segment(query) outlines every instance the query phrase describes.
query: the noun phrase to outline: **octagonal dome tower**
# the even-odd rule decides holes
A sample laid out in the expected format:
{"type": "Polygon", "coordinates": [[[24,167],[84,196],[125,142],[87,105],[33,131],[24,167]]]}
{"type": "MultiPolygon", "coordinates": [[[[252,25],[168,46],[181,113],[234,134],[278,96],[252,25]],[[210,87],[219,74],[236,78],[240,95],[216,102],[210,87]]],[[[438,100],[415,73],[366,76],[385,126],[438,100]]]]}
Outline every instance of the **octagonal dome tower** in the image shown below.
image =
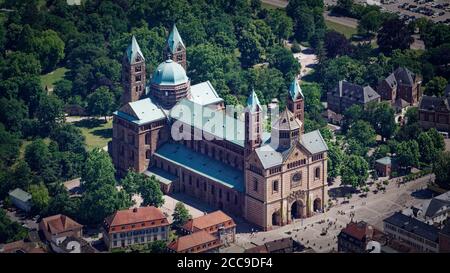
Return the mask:
{"type": "Polygon", "coordinates": [[[190,81],[186,74],[186,72],[182,66],[176,62],[170,59],[169,59],[159,65],[153,74],[151,82],[151,94],[160,102],[162,106],[166,108],[170,108],[174,106],[177,102],[184,98],[189,97],[190,93],[190,81]]]}

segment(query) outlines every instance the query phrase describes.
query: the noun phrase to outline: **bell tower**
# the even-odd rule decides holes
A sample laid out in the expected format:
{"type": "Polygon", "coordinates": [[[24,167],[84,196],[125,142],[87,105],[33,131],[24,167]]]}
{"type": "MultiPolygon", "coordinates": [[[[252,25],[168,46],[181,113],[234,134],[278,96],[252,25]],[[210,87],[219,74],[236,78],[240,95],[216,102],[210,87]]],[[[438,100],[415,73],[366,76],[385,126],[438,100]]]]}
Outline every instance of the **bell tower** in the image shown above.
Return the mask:
{"type": "Polygon", "coordinates": [[[164,54],[166,59],[172,59],[173,61],[178,63],[186,70],[187,66],[186,55],[186,48],[183,42],[175,24],[174,23],[172,30],[169,35],[166,46],[165,45],[164,54]]]}
{"type": "Polygon", "coordinates": [[[293,78],[295,79],[291,82],[289,89],[289,95],[287,99],[287,106],[290,111],[295,117],[295,118],[299,120],[302,126],[301,127],[301,132],[304,132],[304,125],[303,127],[304,119],[304,96],[297,80],[297,79],[293,78]]]}
{"type": "Polygon", "coordinates": [[[123,58],[122,67],[122,83],[124,91],[122,95],[121,101],[121,105],[136,101],[142,98],[145,94],[146,72],[145,63],[145,59],[137,42],[135,37],[133,35],[131,43],[126,50],[123,58]]]}
{"type": "Polygon", "coordinates": [[[262,135],[263,131],[262,124],[263,123],[262,108],[258,98],[254,90],[253,90],[251,94],[247,100],[247,105],[245,111],[245,144],[244,142],[245,150],[245,157],[251,154],[252,151],[261,146],[262,142],[262,135]]]}

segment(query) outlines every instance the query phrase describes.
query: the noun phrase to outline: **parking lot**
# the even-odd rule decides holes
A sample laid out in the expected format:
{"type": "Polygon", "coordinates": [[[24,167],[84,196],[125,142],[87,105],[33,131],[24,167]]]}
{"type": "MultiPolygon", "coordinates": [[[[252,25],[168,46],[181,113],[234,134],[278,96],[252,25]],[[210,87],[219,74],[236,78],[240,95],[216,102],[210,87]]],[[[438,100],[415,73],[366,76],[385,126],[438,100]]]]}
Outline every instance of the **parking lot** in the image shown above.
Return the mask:
{"type": "MultiPolygon", "coordinates": [[[[435,22],[442,22],[450,25],[450,5],[449,1],[441,0],[374,0],[370,1],[364,0],[355,0],[356,3],[365,3],[369,2],[381,6],[382,10],[394,13],[399,14],[399,16],[408,20],[412,20],[420,18],[425,17],[435,22]]],[[[324,0],[325,5],[328,6],[336,5],[338,0],[324,0]]]]}

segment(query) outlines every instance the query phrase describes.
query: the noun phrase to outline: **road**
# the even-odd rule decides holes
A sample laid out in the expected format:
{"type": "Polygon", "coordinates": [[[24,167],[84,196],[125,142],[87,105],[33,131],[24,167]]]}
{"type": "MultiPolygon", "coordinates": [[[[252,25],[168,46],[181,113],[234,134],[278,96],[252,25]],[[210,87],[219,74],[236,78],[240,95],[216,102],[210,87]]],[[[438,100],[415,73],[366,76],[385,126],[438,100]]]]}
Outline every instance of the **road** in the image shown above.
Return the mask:
{"type": "Polygon", "coordinates": [[[316,215],[302,220],[298,219],[292,224],[281,227],[268,232],[244,233],[238,233],[236,236],[236,244],[228,249],[224,249],[224,252],[238,252],[255,245],[260,245],[265,242],[287,237],[291,237],[299,241],[307,247],[310,247],[317,252],[329,252],[337,250],[337,236],[343,227],[350,222],[350,216],[353,212],[355,221],[363,220],[374,226],[378,229],[383,230],[382,225],[382,220],[396,211],[421,203],[424,199],[415,198],[411,194],[416,191],[425,188],[427,183],[433,176],[429,175],[403,185],[398,186],[393,179],[386,188],[386,193],[379,192],[376,194],[370,191],[367,197],[362,197],[354,195],[347,204],[342,204],[343,198],[338,198],[338,203],[325,213],[316,215]],[[325,235],[323,233],[324,229],[328,230],[325,235]]]}
{"type": "Polygon", "coordinates": [[[288,1],[284,0],[261,0],[261,2],[272,6],[280,8],[284,8],[288,5],[288,1]]]}

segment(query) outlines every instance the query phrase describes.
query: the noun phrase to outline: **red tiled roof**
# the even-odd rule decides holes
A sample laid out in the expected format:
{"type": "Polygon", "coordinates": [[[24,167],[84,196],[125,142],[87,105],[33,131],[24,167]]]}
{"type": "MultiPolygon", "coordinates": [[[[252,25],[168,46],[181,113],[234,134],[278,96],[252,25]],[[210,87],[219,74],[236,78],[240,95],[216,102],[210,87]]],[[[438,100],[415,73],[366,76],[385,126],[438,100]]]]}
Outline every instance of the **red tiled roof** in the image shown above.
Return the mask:
{"type": "Polygon", "coordinates": [[[117,211],[112,215],[105,219],[106,224],[110,227],[120,226],[133,224],[147,222],[152,221],[161,220],[160,223],[168,224],[167,218],[158,208],[151,206],[146,207],[142,207],[123,210],[117,211]]]}
{"type": "Polygon", "coordinates": [[[56,215],[44,218],[42,220],[46,229],[52,234],[56,234],[76,229],[82,228],[82,225],[76,222],[72,219],[64,215],[60,214],[56,215]]]}
{"type": "Polygon", "coordinates": [[[341,231],[361,241],[362,240],[364,239],[367,234],[368,236],[368,231],[369,227],[372,227],[370,225],[364,222],[357,222],[359,223],[353,222],[351,222],[341,231]]]}
{"type": "MultiPolygon", "coordinates": [[[[216,241],[219,242],[214,246],[216,247],[221,245],[217,238],[214,236],[203,230],[202,231],[196,232],[189,235],[184,236],[180,237],[176,240],[169,244],[168,247],[169,248],[177,252],[182,252],[198,246],[202,246],[202,245],[216,241]]],[[[206,249],[201,248],[200,250],[194,251],[192,252],[200,252],[203,250],[211,249],[213,247],[211,246],[209,247],[204,248],[206,249]]]]}
{"type": "Polygon", "coordinates": [[[221,224],[225,224],[231,220],[231,224],[225,226],[228,227],[226,228],[230,227],[237,226],[236,225],[233,219],[229,216],[220,210],[213,212],[197,218],[189,220],[182,228],[191,232],[194,232],[198,230],[202,230],[207,228],[221,224]]]}

